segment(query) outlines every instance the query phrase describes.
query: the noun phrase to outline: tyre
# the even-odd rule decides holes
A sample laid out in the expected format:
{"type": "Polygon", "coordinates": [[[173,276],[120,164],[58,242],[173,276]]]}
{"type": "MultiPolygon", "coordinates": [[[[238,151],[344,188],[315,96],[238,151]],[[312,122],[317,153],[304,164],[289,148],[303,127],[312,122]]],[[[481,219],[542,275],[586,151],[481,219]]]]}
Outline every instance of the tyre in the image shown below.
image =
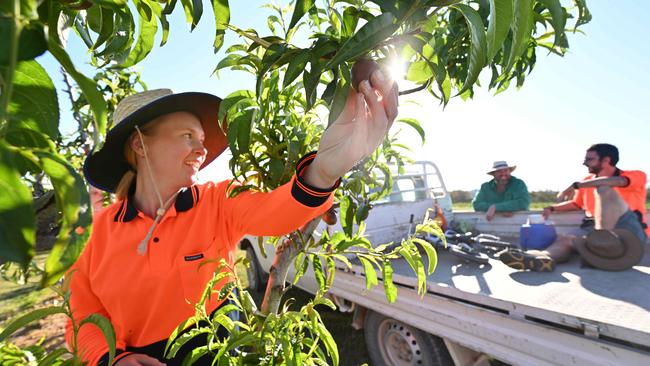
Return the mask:
{"type": "Polygon", "coordinates": [[[369,356],[373,366],[404,366],[408,365],[425,366],[453,366],[454,364],[448,351],[442,339],[413,328],[401,322],[373,311],[369,310],[365,320],[364,333],[369,356]]]}
{"type": "Polygon", "coordinates": [[[250,264],[247,268],[246,272],[248,279],[248,289],[254,291],[262,291],[265,289],[267,276],[263,272],[259,263],[256,257],[254,250],[251,246],[247,246],[245,250],[246,256],[250,264]]]}

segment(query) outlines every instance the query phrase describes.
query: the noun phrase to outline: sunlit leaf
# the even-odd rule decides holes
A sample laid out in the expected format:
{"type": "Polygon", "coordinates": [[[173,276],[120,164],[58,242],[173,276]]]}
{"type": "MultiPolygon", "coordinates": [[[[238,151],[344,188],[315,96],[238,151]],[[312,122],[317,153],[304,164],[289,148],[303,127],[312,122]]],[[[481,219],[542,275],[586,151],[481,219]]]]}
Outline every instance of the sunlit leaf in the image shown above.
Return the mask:
{"type": "MultiPolygon", "coordinates": [[[[8,108],[9,122],[8,131],[27,129],[47,136],[55,142],[59,137],[59,109],[57,95],[53,82],[43,67],[37,61],[19,61],[14,72],[13,90],[8,108]]],[[[7,141],[16,146],[31,147],[42,146],[42,142],[34,146],[32,139],[25,139],[25,134],[14,134],[15,138],[7,141]]],[[[5,67],[0,67],[0,72],[5,72],[5,67]]]]}
{"type": "Polygon", "coordinates": [[[551,15],[552,22],[551,23],[553,27],[555,35],[554,45],[558,46],[564,43],[563,41],[566,37],[565,33],[566,21],[566,17],[564,9],[561,4],[559,0],[539,0],[549,11],[551,15]]]}
{"type": "Polygon", "coordinates": [[[139,14],[139,25],[140,31],[135,45],[128,55],[127,59],[118,66],[125,68],[132,66],[138,63],[146,57],[153,48],[156,33],[158,29],[158,25],[150,7],[145,1],[139,0],[134,0],[139,14]]]}
{"type": "Polygon", "coordinates": [[[308,11],[314,6],[315,0],[296,0],[293,13],[288,29],[294,28],[295,26],[303,16],[308,11]]]}
{"type": "Polygon", "coordinates": [[[33,310],[12,320],[3,330],[0,334],[0,342],[4,341],[8,337],[18,330],[23,328],[29,324],[33,322],[44,318],[50,315],[63,313],[64,314],[66,313],[66,309],[63,307],[53,306],[55,307],[50,307],[33,310]]]}
{"type": "Polygon", "coordinates": [[[284,89],[293,82],[304,70],[307,63],[311,56],[310,50],[302,50],[302,52],[297,53],[289,63],[285,72],[282,85],[284,89]]]}
{"type": "Polygon", "coordinates": [[[54,187],[57,205],[62,214],[61,226],[55,243],[45,263],[45,271],[43,275],[42,286],[48,286],[54,284],[77,259],[84,247],[90,236],[90,225],[92,221],[92,213],[89,198],[84,181],[77,170],[61,156],[51,153],[39,151],[34,153],[38,156],[40,166],[50,179],[54,187]]]}
{"type": "Polygon", "coordinates": [[[4,141],[0,140],[0,185],[2,194],[0,194],[0,258],[19,263],[26,266],[34,255],[35,251],[35,233],[34,229],[35,221],[34,211],[32,207],[32,199],[30,190],[24,185],[20,178],[20,174],[16,166],[16,161],[23,158],[18,156],[16,151],[12,151],[4,141]]]}
{"type": "Polygon", "coordinates": [[[383,263],[382,272],[385,293],[387,299],[389,303],[395,302],[397,298],[397,289],[393,282],[393,269],[391,264],[389,260],[385,260],[383,263]]]}
{"type": "Polygon", "coordinates": [[[490,0],[490,8],[489,23],[487,33],[487,61],[491,62],[499,50],[503,45],[503,43],[508,34],[513,15],[513,0],[490,0]]]}
{"type": "Polygon", "coordinates": [[[223,45],[225,32],[230,21],[230,15],[229,0],[211,0],[215,22],[216,27],[215,34],[215,39],[213,45],[215,54],[217,53],[223,45]]]}
{"type": "Polygon", "coordinates": [[[369,260],[365,258],[360,256],[359,259],[364,269],[364,273],[366,278],[366,288],[369,290],[374,286],[378,284],[378,281],[377,276],[375,270],[373,266],[369,260]]]}
{"type": "Polygon", "coordinates": [[[367,23],[362,27],[344,43],[336,53],[335,57],[328,62],[326,68],[331,68],[344,61],[352,59],[364,54],[391,35],[397,30],[399,26],[396,22],[395,17],[390,13],[383,13],[367,23]]]}
{"type": "Polygon", "coordinates": [[[423,145],[425,141],[425,132],[423,128],[421,126],[419,120],[418,120],[414,118],[402,118],[397,120],[397,122],[404,123],[406,124],[415,130],[419,135],[423,145]]]}
{"type": "Polygon", "coordinates": [[[92,324],[99,328],[102,333],[107,344],[109,348],[109,355],[108,359],[107,364],[111,365],[113,359],[115,355],[116,347],[116,339],[115,332],[111,323],[109,319],[99,314],[95,313],[89,315],[80,322],[79,323],[79,329],[86,324],[92,324]]]}
{"type": "Polygon", "coordinates": [[[462,94],[471,88],[478,78],[480,72],[486,63],[487,43],[485,29],[481,17],[476,10],[465,4],[458,4],[451,6],[461,12],[467,22],[468,26],[470,30],[471,40],[469,55],[469,64],[466,78],[462,87],[458,94],[462,94]]]}
{"type": "Polygon", "coordinates": [[[504,74],[509,71],[517,60],[527,48],[533,28],[534,23],[533,8],[534,0],[514,0],[514,21],[512,25],[513,40],[507,64],[503,72],[504,74]]]}
{"type": "MultiPolygon", "coordinates": [[[[88,101],[94,117],[95,130],[100,134],[104,134],[106,130],[107,119],[106,104],[103,96],[98,90],[95,82],[81,73],[77,71],[70,57],[62,47],[56,27],[49,27],[48,36],[48,49],[66,71],[75,81],[88,101]]],[[[50,24],[57,24],[60,11],[55,2],[50,2],[50,24]]]]}

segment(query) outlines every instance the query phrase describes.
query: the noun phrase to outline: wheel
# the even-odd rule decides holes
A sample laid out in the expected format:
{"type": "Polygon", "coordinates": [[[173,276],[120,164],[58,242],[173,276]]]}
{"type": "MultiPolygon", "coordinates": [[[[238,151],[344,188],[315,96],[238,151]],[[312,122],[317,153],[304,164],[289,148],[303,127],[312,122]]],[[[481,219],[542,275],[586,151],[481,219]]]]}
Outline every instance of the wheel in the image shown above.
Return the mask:
{"type": "Polygon", "coordinates": [[[246,272],[248,279],[248,289],[254,291],[261,291],[265,289],[266,282],[267,276],[265,276],[257,259],[253,248],[249,245],[245,250],[247,258],[250,264],[247,268],[246,272]]]}
{"type": "Polygon", "coordinates": [[[421,366],[454,366],[453,361],[442,339],[413,328],[399,321],[369,310],[365,320],[364,333],[369,356],[373,366],[399,366],[414,365],[421,366]]]}

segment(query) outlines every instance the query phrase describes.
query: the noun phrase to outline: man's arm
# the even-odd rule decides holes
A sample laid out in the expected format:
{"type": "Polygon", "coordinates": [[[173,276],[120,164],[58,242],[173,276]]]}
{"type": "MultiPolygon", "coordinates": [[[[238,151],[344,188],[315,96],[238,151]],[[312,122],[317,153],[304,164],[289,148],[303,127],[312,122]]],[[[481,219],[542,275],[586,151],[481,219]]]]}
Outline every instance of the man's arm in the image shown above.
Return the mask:
{"type": "Polygon", "coordinates": [[[548,206],[543,209],[543,215],[547,220],[551,213],[560,212],[565,212],[581,210],[582,208],[576,204],[573,200],[569,200],[549,206],[548,206]]]}
{"type": "Polygon", "coordinates": [[[478,192],[472,201],[472,204],[475,211],[480,212],[486,212],[491,204],[487,201],[487,184],[483,184],[478,192]]]}
{"type": "Polygon", "coordinates": [[[604,186],[617,187],[624,187],[629,185],[631,183],[627,177],[619,176],[612,176],[610,177],[598,177],[574,182],[562,192],[558,194],[558,198],[563,201],[572,200],[574,196],[577,189],[582,188],[588,188],[604,186]]]}

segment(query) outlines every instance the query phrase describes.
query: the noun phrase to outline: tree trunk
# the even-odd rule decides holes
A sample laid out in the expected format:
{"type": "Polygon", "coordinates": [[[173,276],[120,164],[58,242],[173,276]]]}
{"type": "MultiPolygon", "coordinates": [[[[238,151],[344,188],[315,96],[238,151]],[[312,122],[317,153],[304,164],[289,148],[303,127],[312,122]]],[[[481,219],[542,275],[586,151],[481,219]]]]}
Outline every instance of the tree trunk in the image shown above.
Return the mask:
{"type": "Polygon", "coordinates": [[[309,222],[302,228],[298,231],[291,233],[287,239],[279,246],[275,256],[274,261],[269,271],[269,278],[260,311],[264,314],[277,313],[285,290],[285,283],[288,272],[298,254],[303,248],[301,237],[306,241],[310,238],[321,219],[320,215],[309,222]]]}

